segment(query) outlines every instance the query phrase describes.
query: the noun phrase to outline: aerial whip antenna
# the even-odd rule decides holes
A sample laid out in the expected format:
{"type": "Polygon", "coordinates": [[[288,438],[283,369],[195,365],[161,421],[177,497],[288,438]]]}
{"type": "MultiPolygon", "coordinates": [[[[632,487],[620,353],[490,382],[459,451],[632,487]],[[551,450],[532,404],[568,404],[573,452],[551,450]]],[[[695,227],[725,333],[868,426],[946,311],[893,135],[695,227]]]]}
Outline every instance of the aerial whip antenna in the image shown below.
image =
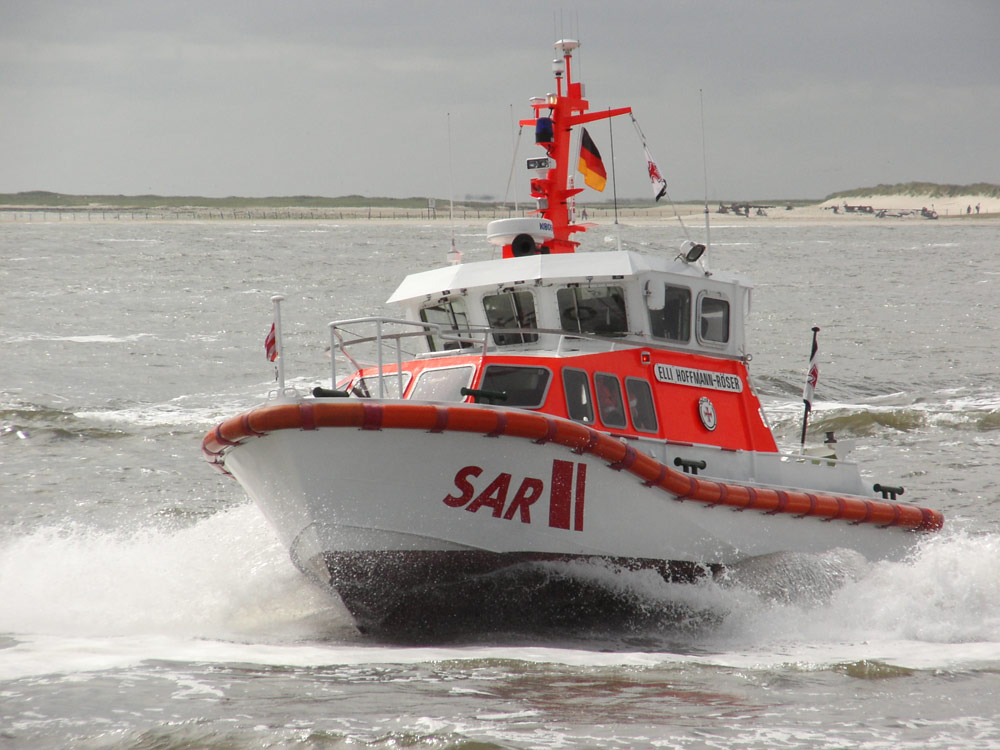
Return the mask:
{"type": "MultiPolygon", "coordinates": [[[[522,129],[519,126],[516,139],[515,138],[513,128],[513,124],[515,120],[513,110],[513,106],[511,103],[510,108],[510,115],[512,127],[511,133],[513,154],[512,161],[512,172],[511,177],[513,177],[513,169],[516,162],[519,142],[522,129]]],[[[514,203],[515,213],[518,209],[518,199],[517,184],[514,180],[514,203]]]]}
{"type": "Polygon", "coordinates": [[[448,254],[449,263],[453,265],[461,263],[462,255],[456,246],[455,237],[454,208],[454,189],[453,166],[451,133],[450,112],[447,115],[449,167],[449,219],[451,227],[451,248],[448,254]]]}
{"type": "Polygon", "coordinates": [[[705,134],[703,97],[702,89],[699,89],[699,94],[701,117],[701,128],[703,151],[703,177],[705,190],[704,207],[705,223],[706,249],[710,248],[710,218],[708,202],[707,163],[707,152],[705,134]]]}
{"type": "Polygon", "coordinates": [[[615,166],[614,147],[612,118],[608,117],[609,127],[610,149],[613,195],[614,212],[615,220],[614,222],[617,229],[617,244],[619,252],[622,248],[621,231],[618,221],[618,212],[617,191],[615,171],[615,166]]]}
{"type": "MultiPolygon", "coordinates": [[[[514,210],[516,213],[519,209],[519,204],[517,188],[517,183],[515,179],[515,171],[519,149],[519,145],[523,130],[523,127],[519,126],[515,135],[512,127],[512,160],[506,189],[504,195],[503,202],[505,207],[511,192],[511,187],[513,184],[514,190],[513,194],[514,200],[514,210]]],[[[511,116],[512,120],[512,126],[514,121],[513,112],[513,105],[510,105],[511,116]]]]}

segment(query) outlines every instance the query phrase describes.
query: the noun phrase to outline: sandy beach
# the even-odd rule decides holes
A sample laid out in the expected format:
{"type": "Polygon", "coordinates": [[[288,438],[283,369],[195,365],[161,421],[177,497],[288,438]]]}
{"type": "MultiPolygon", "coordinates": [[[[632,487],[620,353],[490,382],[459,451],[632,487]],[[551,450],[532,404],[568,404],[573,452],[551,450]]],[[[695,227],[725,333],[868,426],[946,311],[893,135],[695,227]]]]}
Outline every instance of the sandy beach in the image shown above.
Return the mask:
{"type": "Polygon", "coordinates": [[[1000,213],[1000,198],[980,195],[966,195],[942,197],[873,194],[873,195],[849,199],[833,199],[817,205],[823,210],[829,210],[838,205],[842,210],[845,203],[852,206],[870,206],[876,211],[884,210],[890,213],[898,211],[914,210],[919,211],[925,208],[937,212],[940,218],[962,216],[970,216],[1000,213]]]}
{"type": "MultiPolygon", "coordinates": [[[[720,222],[772,222],[813,224],[872,223],[926,221],[923,209],[937,213],[938,220],[968,223],[994,223],[1000,219],[1000,198],[974,194],[943,197],[924,195],[872,195],[848,198],[834,198],[814,204],[790,206],[780,201],[753,203],[735,202],[739,206],[749,205],[749,211],[733,212],[733,202],[709,202],[712,224],[720,222]]],[[[394,207],[332,207],[328,208],[282,207],[212,208],[199,206],[142,208],[103,206],[0,206],[0,222],[205,221],[252,221],[315,220],[345,222],[427,221],[446,224],[452,220],[448,208],[438,210],[394,207]]],[[[640,224],[676,221],[678,216],[686,223],[703,223],[704,205],[697,203],[668,204],[662,202],[652,206],[622,206],[617,209],[607,204],[579,204],[577,216],[579,222],[640,224]]],[[[491,220],[530,213],[529,202],[523,202],[516,211],[500,206],[491,207],[455,205],[453,219],[455,224],[483,226],[491,220]]]]}
{"type": "MultiPolygon", "coordinates": [[[[830,224],[903,221],[926,221],[924,209],[937,215],[938,220],[991,223],[1000,219],[1000,198],[990,196],[970,194],[957,196],[937,197],[926,195],[896,195],[873,194],[851,198],[833,198],[816,204],[789,206],[778,201],[751,203],[748,215],[738,214],[731,210],[732,203],[709,203],[713,223],[723,218],[734,221],[757,221],[791,223],[826,223],[830,224]],[[727,212],[720,211],[721,207],[730,208],[727,212]]],[[[686,222],[705,211],[702,205],[684,204],[676,207],[676,211],[686,222]]],[[[674,219],[674,207],[661,205],[649,212],[649,218],[674,219]]],[[[602,217],[604,210],[600,209],[597,215],[602,217]]]]}

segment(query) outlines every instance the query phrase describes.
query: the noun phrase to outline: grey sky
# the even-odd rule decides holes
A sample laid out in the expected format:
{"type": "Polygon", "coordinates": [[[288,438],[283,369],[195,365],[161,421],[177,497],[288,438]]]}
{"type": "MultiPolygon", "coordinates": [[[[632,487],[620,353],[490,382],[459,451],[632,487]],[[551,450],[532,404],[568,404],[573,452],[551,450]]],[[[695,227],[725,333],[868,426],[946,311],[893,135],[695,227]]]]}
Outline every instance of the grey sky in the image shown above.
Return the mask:
{"type": "MultiPolygon", "coordinates": [[[[528,98],[553,90],[550,68],[555,37],[572,36],[583,41],[573,63],[593,108],[631,105],[676,200],[704,195],[699,89],[703,92],[710,199],[815,197],[858,186],[918,180],[947,183],[1000,182],[1000,3],[995,0],[682,0],[430,2],[207,0],[151,2],[132,0],[0,0],[0,193],[37,189],[74,193],[264,195],[505,196],[517,118],[529,116],[528,98]]],[[[620,196],[649,196],[641,149],[629,119],[617,119],[614,132],[615,172],[620,196]]],[[[609,132],[603,124],[590,130],[609,165],[609,132]]],[[[525,132],[518,162],[537,151],[525,132]]],[[[518,169],[518,198],[525,200],[527,177],[518,169]]]]}

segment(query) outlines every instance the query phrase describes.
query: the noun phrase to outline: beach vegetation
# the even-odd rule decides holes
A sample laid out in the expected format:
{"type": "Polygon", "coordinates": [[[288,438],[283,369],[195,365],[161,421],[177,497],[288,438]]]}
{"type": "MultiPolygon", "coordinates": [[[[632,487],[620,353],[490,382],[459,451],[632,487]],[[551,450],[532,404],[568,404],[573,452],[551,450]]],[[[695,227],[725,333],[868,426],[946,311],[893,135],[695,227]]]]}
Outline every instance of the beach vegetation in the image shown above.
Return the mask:
{"type": "Polygon", "coordinates": [[[942,184],[927,182],[906,182],[908,183],[882,184],[872,187],[867,187],[833,193],[823,200],[827,201],[837,199],[851,199],[877,195],[925,196],[931,199],[941,200],[959,196],[980,196],[994,198],[1000,198],[1000,185],[989,183],[978,183],[966,185],[942,184]]]}

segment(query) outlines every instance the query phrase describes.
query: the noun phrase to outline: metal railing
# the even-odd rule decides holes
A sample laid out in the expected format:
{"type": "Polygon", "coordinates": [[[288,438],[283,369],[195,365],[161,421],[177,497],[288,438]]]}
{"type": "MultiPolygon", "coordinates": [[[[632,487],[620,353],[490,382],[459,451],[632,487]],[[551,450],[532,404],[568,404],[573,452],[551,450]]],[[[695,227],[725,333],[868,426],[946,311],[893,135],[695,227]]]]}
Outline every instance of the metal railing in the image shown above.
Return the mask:
{"type": "MultiPolygon", "coordinates": [[[[472,326],[464,331],[441,327],[441,324],[375,316],[334,321],[330,322],[331,387],[336,390],[337,376],[336,353],[338,349],[357,371],[373,365],[377,368],[378,386],[378,398],[385,398],[385,348],[391,344],[395,362],[398,381],[398,392],[401,398],[404,389],[402,359],[403,353],[401,342],[408,338],[424,338],[432,336],[443,342],[455,342],[459,348],[454,353],[462,353],[469,345],[481,347],[482,355],[487,353],[491,328],[472,326]],[[376,362],[362,364],[348,352],[348,347],[374,343],[376,362]],[[362,336],[347,328],[359,325],[373,325],[375,329],[374,335],[362,336]],[[415,330],[385,330],[385,326],[398,326],[415,330]],[[344,334],[355,337],[345,341],[344,334]]],[[[416,356],[411,352],[407,352],[407,356],[416,356]]]]}
{"type": "Polygon", "coordinates": [[[331,389],[337,388],[337,352],[341,353],[358,372],[368,367],[376,367],[378,382],[378,398],[385,398],[385,377],[397,376],[398,392],[401,398],[404,388],[403,354],[411,358],[431,356],[454,356],[474,353],[484,356],[491,351],[501,351],[500,345],[495,344],[492,336],[517,334],[538,336],[539,342],[522,342],[525,348],[550,350],[557,357],[573,350],[570,342],[582,342],[605,351],[637,348],[658,349],[673,349],[664,343],[626,334],[614,336],[579,332],[570,332],[560,329],[518,327],[502,328],[472,325],[459,330],[436,323],[376,316],[330,321],[331,389]],[[427,336],[445,344],[453,341],[455,349],[415,351],[404,351],[402,344],[405,339],[427,339],[427,336]],[[374,361],[361,361],[348,350],[366,344],[373,344],[375,348],[374,361]],[[374,326],[374,334],[363,335],[354,330],[359,326],[374,326]],[[385,374],[387,361],[395,364],[395,373],[385,374]]]}

